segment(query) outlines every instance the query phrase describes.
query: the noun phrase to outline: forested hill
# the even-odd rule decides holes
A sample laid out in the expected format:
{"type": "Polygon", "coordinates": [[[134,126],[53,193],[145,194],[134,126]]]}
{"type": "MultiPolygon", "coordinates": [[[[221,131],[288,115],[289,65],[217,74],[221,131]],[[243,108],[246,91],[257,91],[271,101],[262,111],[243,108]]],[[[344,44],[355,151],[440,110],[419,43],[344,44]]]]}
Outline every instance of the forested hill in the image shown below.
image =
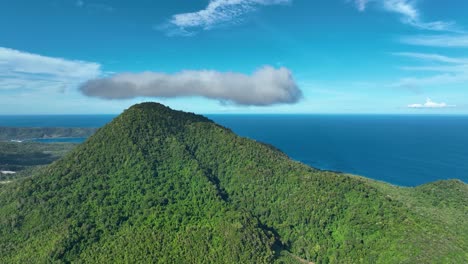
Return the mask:
{"type": "Polygon", "coordinates": [[[0,186],[0,263],[117,263],[398,263],[468,263],[467,185],[460,181],[444,181],[414,188],[401,188],[359,177],[317,170],[292,160],[273,147],[240,137],[202,116],[176,111],[155,103],[144,103],[132,107],[101,129],[66,156],[32,177],[0,186]]]}

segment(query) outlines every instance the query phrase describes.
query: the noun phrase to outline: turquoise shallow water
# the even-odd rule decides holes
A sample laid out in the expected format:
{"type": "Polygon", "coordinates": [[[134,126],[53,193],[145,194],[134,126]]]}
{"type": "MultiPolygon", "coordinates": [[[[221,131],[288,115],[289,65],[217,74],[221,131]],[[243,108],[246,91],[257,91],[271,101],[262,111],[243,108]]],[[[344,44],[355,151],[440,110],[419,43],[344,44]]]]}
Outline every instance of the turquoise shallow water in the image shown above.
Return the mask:
{"type": "MultiPolygon", "coordinates": [[[[468,116],[401,116],[379,115],[209,115],[208,117],[241,135],[274,145],[295,159],[318,168],[357,174],[403,186],[413,186],[441,179],[458,178],[468,183],[468,116]]],[[[115,116],[109,115],[91,116],[0,116],[0,126],[99,127],[110,121],[115,116]]],[[[80,142],[85,139],[65,139],[80,142]]],[[[58,141],[49,139],[45,142],[58,141]]]]}
{"type": "Polygon", "coordinates": [[[40,139],[33,139],[33,141],[43,143],[80,143],[84,142],[87,138],[42,138],[40,139]]]}

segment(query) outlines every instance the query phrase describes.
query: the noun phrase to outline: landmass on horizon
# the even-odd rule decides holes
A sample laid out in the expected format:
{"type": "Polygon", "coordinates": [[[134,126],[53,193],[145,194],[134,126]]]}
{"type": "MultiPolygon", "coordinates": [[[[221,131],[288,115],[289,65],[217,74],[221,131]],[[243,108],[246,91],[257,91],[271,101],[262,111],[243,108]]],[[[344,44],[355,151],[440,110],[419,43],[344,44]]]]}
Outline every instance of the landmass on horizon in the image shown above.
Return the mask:
{"type": "MultiPolygon", "coordinates": [[[[464,131],[468,130],[468,116],[414,115],[245,115],[219,115],[205,115],[217,123],[230,129],[240,136],[271,144],[280,149],[293,159],[316,168],[359,175],[401,186],[413,187],[434,181],[455,178],[468,182],[468,148],[463,148],[468,142],[464,131]],[[445,140],[433,140],[438,137],[445,140]]],[[[33,151],[48,152],[47,148],[54,152],[53,146],[47,145],[32,147],[33,143],[82,143],[98,128],[110,122],[117,115],[41,115],[39,116],[0,116],[0,140],[28,142],[22,146],[17,145],[14,150],[7,146],[1,147],[10,155],[22,155],[24,163],[42,155],[33,151]]]]}

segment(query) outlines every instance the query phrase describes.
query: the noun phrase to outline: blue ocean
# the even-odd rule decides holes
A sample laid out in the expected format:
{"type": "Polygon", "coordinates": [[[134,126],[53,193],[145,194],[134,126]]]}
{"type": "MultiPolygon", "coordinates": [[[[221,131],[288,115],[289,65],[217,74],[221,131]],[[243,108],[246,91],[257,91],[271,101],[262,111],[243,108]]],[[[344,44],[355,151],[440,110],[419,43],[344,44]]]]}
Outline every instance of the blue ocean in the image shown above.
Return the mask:
{"type": "MultiPolygon", "coordinates": [[[[468,183],[468,116],[437,116],[407,115],[403,116],[383,115],[208,115],[209,118],[243,136],[274,145],[294,159],[317,168],[356,174],[402,186],[414,186],[442,179],[458,178],[468,183]]],[[[112,120],[113,115],[77,115],[75,116],[0,116],[0,126],[47,127],[100,127],[112,120]]],[[[74,139],[52,140],[48,139],[47,142],[67,141],[80,142],[85,139],[74,139]]]]}

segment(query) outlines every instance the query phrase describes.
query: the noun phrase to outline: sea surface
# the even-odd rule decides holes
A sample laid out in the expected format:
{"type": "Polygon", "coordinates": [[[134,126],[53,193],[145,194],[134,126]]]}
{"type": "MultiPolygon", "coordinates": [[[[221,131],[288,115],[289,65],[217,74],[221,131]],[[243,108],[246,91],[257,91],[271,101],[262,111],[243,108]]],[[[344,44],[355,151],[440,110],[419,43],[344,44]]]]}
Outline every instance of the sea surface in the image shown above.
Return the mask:
{"type": "MultiPolygon", "coordinates": [[[[399,116],[387,115],[208,115],[209,118],[243,136],[274,145],[294,159],[317,168],[356,174],[402,186],[414,186],[438,180],[458,178],[468,183],[468,116],[436,116],[414,115],[399,116]]],[[[95,115],[91,116],[75,115],[73,116],[0,116],[0,126],[45,127],[100,127],[112,120],[115,115],[95,115]]],[[[81,142],[85,139],[47,139],[46,142],[70,142],[81,142]]]]}
{"type": "Polygon", "coordinates": [[[84,142],[87,138],[40,138],[36,139],[32,139],[32,141],[36,142],[45,143],[80,143],[84,142]]]}
{"type": "Polygon", "coordinates": [[[111,121],[117,115],[22,115],[10,116],[0,115],[0,126],[23,127],[62,127],[89,128],[100,127],[111,121]]]}

